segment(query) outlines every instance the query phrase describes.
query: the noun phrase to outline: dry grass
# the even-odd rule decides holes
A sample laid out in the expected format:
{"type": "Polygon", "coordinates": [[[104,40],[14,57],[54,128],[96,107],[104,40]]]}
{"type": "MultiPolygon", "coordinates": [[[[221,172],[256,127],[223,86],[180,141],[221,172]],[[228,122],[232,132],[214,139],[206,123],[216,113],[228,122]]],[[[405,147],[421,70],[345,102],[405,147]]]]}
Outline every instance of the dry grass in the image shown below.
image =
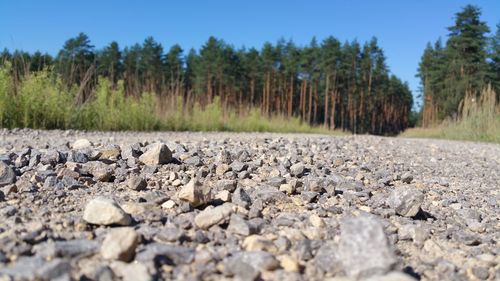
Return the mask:
{"type": "Polygon", "coordinates": [[[497,96],[494,90],[489,86],[482,90],[480,95],[477,99],[471,93],[467,93],[466,96],[461,104],[460,117],[457,121],[447,120],[436,126],[425,128],[413,128],[407,130],[399,136],[405,137],[428,138],[438,138],[458,140],[467,140],[500,143],[500,105],[497,100],[497,96]]]}

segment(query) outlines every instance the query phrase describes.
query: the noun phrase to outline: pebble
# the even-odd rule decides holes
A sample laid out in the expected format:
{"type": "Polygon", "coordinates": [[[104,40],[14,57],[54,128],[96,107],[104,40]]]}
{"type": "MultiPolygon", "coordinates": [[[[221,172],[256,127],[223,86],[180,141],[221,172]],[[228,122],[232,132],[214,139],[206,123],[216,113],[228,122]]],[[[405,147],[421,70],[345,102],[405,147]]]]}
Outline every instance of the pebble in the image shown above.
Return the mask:
{"type": "Polygon", "coordinates": [[[132,220],[131,218],[114,200],[105,198],[95,198],[88,203],[85,207],[83,218],[86,221],[91,224],[102,225],[121,225],[126,226],[131,224],[132,220]]]}
{"type": "Polygon", "coordinates": [[[172,153],[165,143],[154,143],[149,145],[146,148],[146,152],[139,156],[139,159],[143,164],[148,165],[158,165],[165,164],[169,163],[172,159],[172,153]]]}
{"type": "Polygon", "coordinates": [[[211,187],[204,185],[196,179],[193,179],[187,184],[178,192],[177,197],[181,200],[189,202],[193,207],[196,207],[207,204],[212,198],[211,195],[211,187]]]}
{"type": "Polygon", "coordinates": [[[419,211],[424,199],[424,196],[422,192],[411,187],[398,187],[392,191],[387,201],[388,205],[395,210],[396,213],[402,216],[411,217],[415,216],[419,211]]]}
{"type": "Polygon", "coordinates": [[[341,222],[340,227],[340,236],[339,247],[337,255],[341,261],[344,271],[349,276],[355,278],[366,277],[376,275],[382,275],[390,271],[396,262],[396,258],[385,233],[383,227],[378,218],[372,215],[363,213],[355,217],[349,216],[344,218],[341,222]]]}
{"type": "Polygon", "coordinates": [[[116,228],[110,230],[106,236],[102,244],[101,250],[101,254],[104,259],[114,260],[118,260],[126,262],[130,262],[134,257],[136,248],[139,240],[139,236],[133,228],[129,227],[122,227],[116,228]]]}
{"type": "Polygon", "coordinates": [[[229,218],[233,211],[233,205],[229,203],[224,204],[216,207],[210,206],[207,207],[197,215],[195,216],[194,221],[195,225],[199,228],[203,229],[207,229],[212,226],[221,223],[225,221],[229,218]]]}

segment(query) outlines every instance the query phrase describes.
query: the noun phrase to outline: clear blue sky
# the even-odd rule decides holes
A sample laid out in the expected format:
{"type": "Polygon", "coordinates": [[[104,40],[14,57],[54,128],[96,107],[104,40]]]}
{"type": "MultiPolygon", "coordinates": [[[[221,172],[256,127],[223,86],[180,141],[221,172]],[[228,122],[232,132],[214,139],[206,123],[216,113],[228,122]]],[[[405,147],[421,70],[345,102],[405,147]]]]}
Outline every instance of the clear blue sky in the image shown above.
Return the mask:
{"type": "Polygon", "coordinates": [[[142,41],[150,34],[167,49],[174,43],[178,43],[186,50],[192,47],[198,49],[211,34],[235,46],[260,47],[267,41],[275,42],[278,38],[293,39],[298,45],[306,45],[314,35],[320,40],[332,34],[342,41],[356,39],[362,42],[376,36],[388,59],[388,64],[392,72],[409,83],[415,95],[419,82],[415,75],[420,57],[427,42],[447,35],[446,27],[453,25],[453,15],[468,3],[482,7],[483,17],[493,32],[500,21],[500,0],[480,1],[387,0],[313,1],[273,0],[151,1],[72,0],[68,1],[6,0],[0,2],[0,49],[21,49],[31,52],[38,50],[55,55],[67,39],[84,31],[98,49],[115,40],[123,47],[142,41]]]}

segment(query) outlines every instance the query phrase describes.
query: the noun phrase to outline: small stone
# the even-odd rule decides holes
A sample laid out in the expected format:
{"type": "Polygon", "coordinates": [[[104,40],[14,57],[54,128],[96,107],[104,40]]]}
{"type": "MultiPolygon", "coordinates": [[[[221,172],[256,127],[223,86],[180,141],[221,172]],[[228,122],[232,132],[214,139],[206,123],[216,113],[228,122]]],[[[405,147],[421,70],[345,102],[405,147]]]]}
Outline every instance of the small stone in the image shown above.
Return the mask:
{"type": "Polygon", "coordinates": [[[225,179],[217,182],[217,186],[222,189],[233,193],[237,186],[237,182],[234,180],[229,180],[225,179]]]}
{"type": "Polygon", "coordinates": [[[87,139],[78,139],[72,144],[72,148],[76,150],[87,148],[92,146],[93,144],[87,139]]]}
{"type": "Polygon", "coordinates": [[[322,218],[315,214],[311,214],[313,215],[309,216],[309,221],[313,227],[321,228],[325,226],[325,224],[322,218]]]}
{"type": "Polygon", "coordinates": [[[121,155],[121,148],[117,145],[111,144],[109,145],[108,145],[104,148],[100,150],[101,156],[100,154],[100,159],[109,159],[114,160],[118,159],[121,155]]]}
{"type": "Polygon", "coordinates": [[[411,217],[415,216],[419,211],[424,199],[424,196],[422,192],[413,188],[409,187],[398,187],[392,191],[387,201],[388,205],[395,210],[396,213],[402,216],[411,217]]]}
{"type": "Polygon", "coordinates": [[[15,182],[16,176],[13,170],[7,164],[2,161],[0,161],[0,187],[5,186],[11,184],[15,182]]]}
{"type": "Polygon", "coordinates": [[[98,161],[93,161],[86,163],[85,166],[89,171],[90,173],[96,180],[104,182],[108,182],[112,179],[114,172],[112,168],[108,165],[102,162],[98,161]]]}
{"type": "Polygon", "coordinates": [[[171,200],[168,200],[162,204],[161,207],[164,209],[171,209],[175,207],[176,205],[175,201],[171,200]]]}
{"type": "Polygon", "coordinates": [[[215,197],[215,198],[220,200],[224,202],[230,202],[231,200],[231,194],[230,192],[226,190],[221,190],[215,197]]]}
{"type": "Polygon", "coordinates": [[[405,172],[401,177],[401,181],[404,183],[410,184],[413,179],[413,175],[410,172],[405,172]]]}
{"type": "Polygon", "coordinates": [[[146,189],[147,185],[147,183],[145,179],[139,176],[132,176],[128,181],[127,186],[131,189],[136,191],[140,191],[146,189]]]}
{"type": "Polygon", "coordinates": [[[289,195],[293,194],[295,193],[295,189],[292,185],[287,183],[288,184],[281,184],[279,188],[280,191],[285,193],[289,195]]]}
{"type": "Polygon", "coordinates": [[[244,249],[247,251],[262,251],[274,253],[277,252],[277,248],[275,244],[270,240],[260,235],[252,235],[247,237],[243,240],[242,247],[244,249]]]}
{"type": "Polygon", "coordinates": [[[246,263],[250,265],[257,270],[262,271],[269,270],[273,270],[279,267],[279,262],[272,254],[262,251],[241,251],[243,252],[238,252],[233,255],[233,259],[246,263]]]}
{"type": "Polygon", "coordinates": [[[342,220],[340,226],[340,239],[338,253],[339,259],[342,263],[344,271],[348,276],[356,278],[378,275],[387,273],[396,263],[396,259],[392,249],[390,248],[388,240],[385,234],[381,223],[378,218],[369,214],[363,213],[356,217],[347,217],[342,220]]]}
{"type": "Polygon", "coordinates": [[[46,259],[53,259],[58,257],[65,258],[71,258],[76,256],[85,255],[90,255],[96,253],[99,249],[99,245],[97,241],[88,240],[84,239],[75,239],[77,240],[59,241],[49,241],[42,243],[36,245],[33,249],[36,252],[37,256],[42,257],[46,259]]]}
{"type": "Polygon", "coordinates": [[[251,199],[250,197],[243,188],[239,187],[234,191],[234,192],[232,195],[232,201],[233,203],[242,207],[245,208],[249,207],[251,203],[251,199]]]}
{"type": "Polygon", "coordinates": [[[209,206],[197,215],[195,217],[194,222],[197,227],[203,229],[207,229],[212,226],[218,224],[227,220],[233,211],[233,205],[230,203],[226,203],[222,205],[215,207],[209,206]]]}
{"type": "Polygon", "coordinates": [[[135,230],[130,227],[122,227],[113,229],[107,234],[103,242],[101,249],[101,254],[104,259],[119,260],[127,262],[131,261],[134,257],[136,248],[138,243],[139,237],[135,230]]]}
{"type": "Polygon", "coordinates": [[[291,272],[299,272],[300,270],[300,266],[297,260],[291,256],[289,255],[281,255],[283,256],[278,256],[277,258],[280,262],[281,267],[286,271],[291,272]]]}
{"type": "Polygon", "coordinates": [[[290,167],[290,174],[293,176],[298,177],[302,177],[302,176],[304,172],[305,168],[304,164],[303,164],[299,162],[295,164],[290,167]]]}
{"type": "Polygon", "coordinates": [[[192,179],[189,183],[184,186],[178,193],[177,195],[180,200],[186,201],[190,203],[194,207],[196,207],[207,204],[211,199],[211,188],[204,185],[196,179],[192,179]]]}
{"type": "Polygon", "coordinates": [[[151,281],[154,279],[149,272],[147,266],[140,262],[128,263],[130,264],[119,261],[115,261],[110,264],[111,268],[116,275],[122,277],[122,281],[151,281]]]}
{"type": "Polygon", "coordinates": [[[221,176],[223,175],[231,169],[229,165],[227,164],[221,164],[216,167],[216,171],[215,172],[217,176],[221,176]]]}
{"type": "Polygon", "coordinates": [[[246,221],[242,218],[239,216],[235,214],[234,213],[231,217],[227,230],[228,231],[235,234],[243,236],[246,236],[250,235],[251,231],[250,227],[246,221]]]}
{"type": "Polygon", "coordinates": [[[235,172],[241,172],[247,169],[248,167],[248,165],[239,161],[234,161],[231,165],[231,169],[235,172]]]}
{"type": "Polygon", "coordinates": [[[169,163],[172,159],[172,153],[165,143],[154,143],[149,145],[146,148],[146,152],[139,157],[139,159],[143,164],[148,165],[156,165],[165,164],[169,163]]]}
{"type": "Polygon", "coordinates": [[[99,225],[122,225],[126,226],[131,224],[132,219],[114,200],[105,198],[97,198],[92,200],[86,205],[83,216],[83,219],[89,223],[99,225]]]}

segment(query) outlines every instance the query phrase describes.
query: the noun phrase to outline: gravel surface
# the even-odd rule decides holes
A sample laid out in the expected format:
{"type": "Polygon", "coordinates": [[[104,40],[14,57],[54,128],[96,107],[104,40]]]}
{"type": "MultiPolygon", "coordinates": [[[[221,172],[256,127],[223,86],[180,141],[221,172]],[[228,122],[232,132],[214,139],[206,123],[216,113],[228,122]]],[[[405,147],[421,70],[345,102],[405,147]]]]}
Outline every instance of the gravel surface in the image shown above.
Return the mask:
{"type": "Polygon", "coordinates": [[[438,140],[405,139],[364,136],[335,137],[318,135],[240,133],[170,133],[4,130],[0,131],[0,280],[329,280],[500,280],[500,239],[500,145],[438,140]]]}

